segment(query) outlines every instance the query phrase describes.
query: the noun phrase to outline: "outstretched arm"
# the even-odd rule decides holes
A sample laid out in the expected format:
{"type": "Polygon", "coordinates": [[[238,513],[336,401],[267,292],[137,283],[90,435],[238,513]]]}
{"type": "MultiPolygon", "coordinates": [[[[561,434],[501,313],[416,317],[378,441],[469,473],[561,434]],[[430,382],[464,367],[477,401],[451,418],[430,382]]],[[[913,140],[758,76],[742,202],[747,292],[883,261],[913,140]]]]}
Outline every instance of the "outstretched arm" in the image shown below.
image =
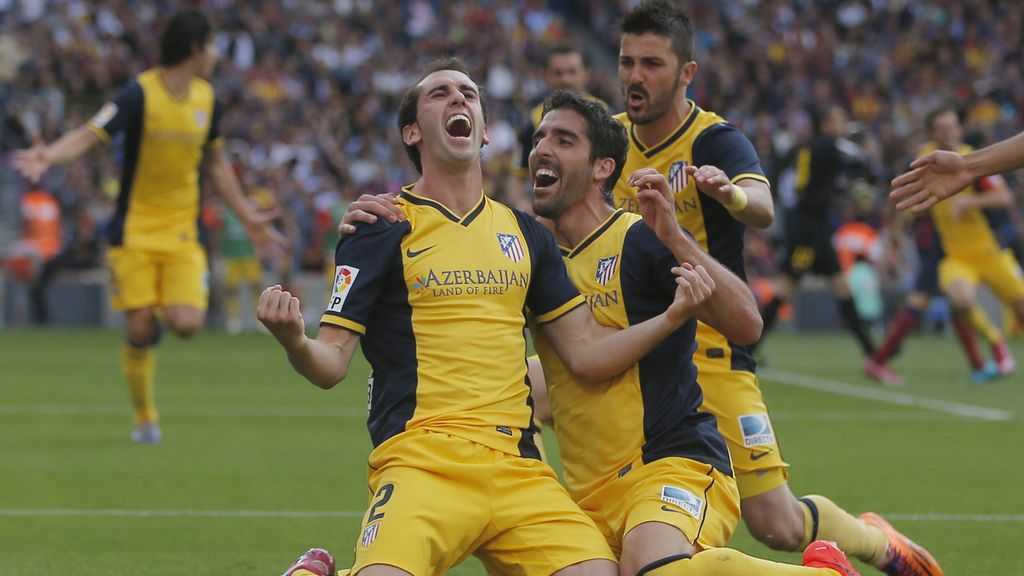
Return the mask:
{"type": "Polygon", "coordinates": [[[207,150],[205,163],[216,192],[234,213],[238,216],[258,251],[264,256],[278,256],[288,244],[287,239],[273,227],[272,223],[276,215],[272,214],[261,215],[256,213],[244,196],[239,182],[222,146],[214,146],[207,150]]]}
{"type": "Polygon", "coordinates": [[[38,135],[34,140],[33,146],[16,152],[14,158],[14,168],[27,179],[34,183],[52,166],[69,162],[79,158],[101,140],[90,128],[87,123],[66,133],[50,145],[45,145],[38,135]]]}
{"type": "Polygon", "coordinates": [[[676,277],[677,289],[675,301],[665,312],[648,320],[621,330],[600,325],[587,307],[581,305],[553,321],[541,324],[556,352],[573,375],[584,385],[602,382],[624,371],[647,355],[659,342],[683,325],[708,298],[715,289],[714,283],[702,266],[691,266],[687,264],[672,270],[676,277]]]}
{"type": "Polygon", "coordinates": [[[637,197],[640,203],[640,214],[681,264],[685,262],[704,268],[716,287],[714,293],[697,310],[697,317],[723,334],[731,341],[743,345],[753,344],[761,337],[762,319],[750,289],[742,280],[704,251],[697,242],[679,227],[675,218],[671,191],[665,177],[653,168],[643,168],[630,175],[628,184],[638,189],[637,197]]]}
{"type": "Polygon", "coordinates": [[[893,189],[889,197],[897,201],[896,208],[900,210],[910,209],[915,213],[926,211],[937,202],[955,195],[979,178],[1024,167],[1024,132],[1016,136],[962,156],[956,152],[946,151],[936,151],[917,158],[911,165],[911,170],[895,178],[891,184],[893,189]]]}
{"type": "Polygon", "coordinates": [[[279,284],[264,290],[260,296],[257,309],[257,317],[268,329],[286,351],[289,361],[296,371],[320,388],[329,389],[345,378],[353,355],[360,338],[357,333],[341,328],[322,326],[316,340],[308,338],[305,334],[299,299],[283,289],[279,284]]]}

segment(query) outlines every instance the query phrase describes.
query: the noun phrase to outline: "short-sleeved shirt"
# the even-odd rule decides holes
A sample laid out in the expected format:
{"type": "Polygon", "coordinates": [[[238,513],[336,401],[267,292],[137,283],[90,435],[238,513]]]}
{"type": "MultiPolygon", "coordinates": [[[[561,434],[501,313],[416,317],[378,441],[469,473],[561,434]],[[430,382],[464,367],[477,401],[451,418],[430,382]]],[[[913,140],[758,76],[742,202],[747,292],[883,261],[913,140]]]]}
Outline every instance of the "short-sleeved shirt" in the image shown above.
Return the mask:
{"type": "Polygon", "coordinates": [[[217,128],[221,110],[217,104],[212,86],[203,79],[193,78],[186,95],[180,97],[167,88],[159,69],[149,69],[128,84],[89,121],[88,127],[105,142],[122,132],[124,153],[120,189],[115,212],[109,231],[109,242],[113,246],[159,251],[171,251],[183,246],[193,246],[197,241],[200,204],[199,166],[206,148],[223,144],[217,128]]]}
{"type": "MultiPolygon", "coordinates": [[[[704,400],[692,357],[695,350],[696,320],[692,319],[657,345],[649,354],[621,374],[597,386],[584,386],[577,382],[555,353],[549,341],[540,333],[533,337],[543,363],[551,406],[563,462],[567,487],[574,499],[579,499],[628,471],[631,465],[675,456],[699,461],[732,475],[729,454],[714,415],[698,411],[704,400]]],[[[574,249],[561,248],[571,280],[581,291],[599,323],[623,329],[655,317],[673,303],[676,285],[671,269],[678,262],[639,216],[618,210],[574,249]]]]}
{"type": "Polygon", "coordinates": [[[373,369],[369,393],[369,430],[374,447],[411,428],[426,429],[461,437],[510,454],[538,458],[527,378],[525,327],[528,309],[540,323],[553,321],[584,302],[568,278],[558,248],[549,232],[528,216],[482,196],[475,209],[460,218],[440,203],[406,190],[400,195],[407,218],[405,222],[363,225],[340,241],[335,256],[337,266],[333,289],[320,325],[340,327],[362,334],[362,349],[373,369]]]}
{"type": "MultiPolygon", "coordinates": [[[[744,179],[754,179],[768,183],[753,145],[743,133],[718,115],[701,109],[690,100],[691,110],[680,126],[660,143],[646,143],[641,141],[626,113],[621,113],[615,116],[628,130],[630,141],[627,159],[623,172],[613,191],[615,206],[636,213],[639,209],[635,189],[628,185],[628,175],[639,168],[652,167],[665,175],[675,196],[675,209],[678,222],[689,231],[708,253],[742,279],[746,279],[744,263],[744,243],[745,225],[734,218],[722,204],[700,191],[685,171],[688,165],[698,166],[710,165],[721,169],[734,183],[744,179]]],[[[700,323],[698,330],[698,340],[701,345],[696,358],[699,367],[706,358],[724,362],[734,370],[754,371],[755,364],[748,348],[731,343],[707,325],[700,323]]]]}

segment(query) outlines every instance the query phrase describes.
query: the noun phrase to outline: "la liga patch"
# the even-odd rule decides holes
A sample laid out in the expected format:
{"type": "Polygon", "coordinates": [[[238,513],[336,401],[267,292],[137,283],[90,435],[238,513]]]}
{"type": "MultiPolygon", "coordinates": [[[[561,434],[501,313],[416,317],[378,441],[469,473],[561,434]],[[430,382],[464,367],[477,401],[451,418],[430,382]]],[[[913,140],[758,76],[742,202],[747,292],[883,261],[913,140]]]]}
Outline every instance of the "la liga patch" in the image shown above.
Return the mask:
{"type": "Polygon", "coordinates": [[[342,309],[352,286],[355,282],[359,272],[358,268],[343,265],[336,268],[336,272],[333,284],[333,288],[327,309],[334,312],[340,312],[342,309]]]}

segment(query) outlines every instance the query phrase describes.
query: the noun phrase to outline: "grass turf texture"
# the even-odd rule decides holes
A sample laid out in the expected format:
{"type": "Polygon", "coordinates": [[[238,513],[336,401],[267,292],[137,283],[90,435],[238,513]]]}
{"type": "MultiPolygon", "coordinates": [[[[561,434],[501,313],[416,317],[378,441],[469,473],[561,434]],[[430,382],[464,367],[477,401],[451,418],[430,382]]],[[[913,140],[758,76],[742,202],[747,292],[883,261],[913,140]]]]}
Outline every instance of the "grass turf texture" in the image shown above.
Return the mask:
{"type": "MultiPolygon", "coordinates": [[[[252,334],[233,337],[209,331],[190,343],[167,338],[158,351],[157,393],[165,439],[158,447],[130,443],[131,416],[117,358],[121,335],[111,331],[2,331],[0,341],[0,576],[72,572],[80,575],[278,574],[303,550],[318,544],[334,551],[341,566],[350,563],[360,517],[366,505],[365,458],[370,446],[365,427],[365,363],[358,356],[349,380],[327,393],[296,377],[271,337],[252,334]]],[[[991,421],[794,387],[766,379],[762,385],[785,456],[792,466],[790,480],[795,494],[822,493],[854,513],[869,510],[897,516],[892,523],[935,553],[948,573],[1008,574],[1018,571],[1016,541],[1024,525],[1024,496],[1013,486],[1024,474],[1020,440],[1024,435],[1024,379],[1017,375],[986,386],[970,385],[963,359],[952,338],[919,337],[909,341],[894,366],[909,379],[901,393],[1013,412],[1011,421],[991,421]]],[[[778,335],[768,341],[763,349],[773,369],[880,389],[860,375],[861,358],[852,340],[844,335],[778,335]]],[[[800,555],[773,552],[754,542],[741,526],[730,544],[751,554],[797,563],[800,555]]],[[[459,575],[485,574],[473,558],[450,572],[459,575]]],[[[1014,343],[1016,355],[1024,359],[1024,345],[1014,343]]],[[[547,451],[556,451],[548,434],[547,451]]]]}

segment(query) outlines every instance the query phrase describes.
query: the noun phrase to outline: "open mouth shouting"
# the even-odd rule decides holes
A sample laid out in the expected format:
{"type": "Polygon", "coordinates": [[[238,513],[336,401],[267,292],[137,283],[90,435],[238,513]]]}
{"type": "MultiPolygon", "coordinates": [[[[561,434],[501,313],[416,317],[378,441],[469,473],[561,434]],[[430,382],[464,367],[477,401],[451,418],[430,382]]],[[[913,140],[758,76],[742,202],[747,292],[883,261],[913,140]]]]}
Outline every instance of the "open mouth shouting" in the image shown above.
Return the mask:
{"type": "Polygon", "coordinates": [[[445,130],[448,135],[454,139],[469,139],[472,133],[472,124],[470,118],[467,114],[459,112],[453,115],[445,122],[445,130]]]}
{"type": "Polygon", "coordinates": [[[634,109],[642,107],[647,102],[649,95],[647,91],[643,86],[635,85],[629,87],[627,94],[627,101],[629,106],[634,109]]]}
{"type": "Polygon", "coordinates": [[[555,186],[560,180],[561,176],[554,164],[550,162],[544,162],[534,171],[533,184],[535,193],[539,192],[543,192],[555,186]]]}

